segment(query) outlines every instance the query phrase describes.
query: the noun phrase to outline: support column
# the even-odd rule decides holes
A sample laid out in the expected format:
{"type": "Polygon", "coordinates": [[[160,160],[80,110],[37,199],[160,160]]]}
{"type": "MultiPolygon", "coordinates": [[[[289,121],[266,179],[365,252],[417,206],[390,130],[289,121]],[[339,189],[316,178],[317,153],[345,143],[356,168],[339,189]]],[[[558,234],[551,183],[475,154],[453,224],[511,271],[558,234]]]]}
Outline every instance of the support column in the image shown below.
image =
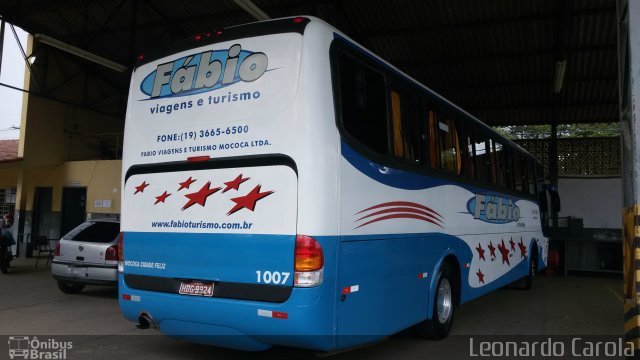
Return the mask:
{"type": "Polygon", "coordinates": [[[640,356],[640,199],[640,1],[617,0],[619,72],[619,99],[622,134],[622,154],[623,208],[624,295],[624,325],[625,337],[628,347],[633,346],[636,352],[636,356],[640,356]]]}

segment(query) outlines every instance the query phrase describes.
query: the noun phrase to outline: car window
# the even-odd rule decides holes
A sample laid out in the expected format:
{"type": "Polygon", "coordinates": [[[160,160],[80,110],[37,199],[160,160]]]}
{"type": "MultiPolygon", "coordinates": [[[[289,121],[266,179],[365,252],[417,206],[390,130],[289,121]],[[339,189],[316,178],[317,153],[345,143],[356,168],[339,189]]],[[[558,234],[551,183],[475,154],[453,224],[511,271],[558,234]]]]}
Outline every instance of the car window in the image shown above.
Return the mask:
{"type": "Polygon", "coordinates": [[[68,240],[88,242],[107,243],[113,241],[118,235],[120,231],[120,224],[113,222],[85,222],[64,236],[63,239],[68,240]]]}

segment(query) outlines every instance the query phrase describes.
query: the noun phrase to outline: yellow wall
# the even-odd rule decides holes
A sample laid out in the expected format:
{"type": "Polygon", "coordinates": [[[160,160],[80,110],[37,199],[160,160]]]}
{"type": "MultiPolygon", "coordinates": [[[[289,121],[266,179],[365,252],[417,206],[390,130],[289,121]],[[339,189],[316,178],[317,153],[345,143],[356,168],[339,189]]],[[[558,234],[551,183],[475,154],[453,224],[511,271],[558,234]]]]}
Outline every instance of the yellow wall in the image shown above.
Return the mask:
{"type": "Polygon", "coordinates": [[[19,166],[20,162],[14,162],[10,163],[3,163],[0,169],[0,188],[11,188],[16,187],[19,177],[21,170],[19,166]]]}
{"type": "Polygon", "coordinates": [[[92,160],[90,161],[81,161],[67,162],[59,166],[42,167],[25,170],[26,182],[26,201],[24,210],[31,211],[33,207],[36,187],[52,187],[53,191],[52,206],[52,211],[57,212],[61,211],[63,187],[87,187],[87,203],[86,212],[93,213],[120,213],[120,186],[121,160],[92,160]],[[110,207],[95,207],[95,200],[107,200],[111,202],[110,207]]]}
{"type": "Polygon", "coordinates": [[[36,167],[50,165],[59,165],[67,161],[98,159],[102,157],[99,151],[98,144],[102,141],[117,143],[121,137],[122,129],[122,119],[109,116],[64,104],[34,95],[29,98],[27,107],[28,120],[23,131],[24,135],[23,156],[26,167],[36,167]]]}

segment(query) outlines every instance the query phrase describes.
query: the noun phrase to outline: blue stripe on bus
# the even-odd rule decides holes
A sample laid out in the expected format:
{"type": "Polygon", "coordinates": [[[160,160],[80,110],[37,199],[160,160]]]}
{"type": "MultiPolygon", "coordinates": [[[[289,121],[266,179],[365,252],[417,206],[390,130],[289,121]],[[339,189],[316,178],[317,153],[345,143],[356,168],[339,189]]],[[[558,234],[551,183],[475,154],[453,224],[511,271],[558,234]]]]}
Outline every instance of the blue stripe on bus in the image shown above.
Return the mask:
{"type": "Polygon", "coordinates": [[[433,176],[422,175],[411,172],[388,167],[365,157],[343,140],[341,143],[341,153],[344,159],[361,173],[378,182],[391,187],[407,190],[421,190],[444,185],[454,185],[467,190],[476,194],[509,198],[514,202],[521,199],[528,200],[511,194],[506,194],[481,188],[467,184],[433,176]]]}
{"type": "Polygon", "coordinates": [[[382,165],[364,157],[344,141],[341,142],[341,152],[343,157],[353,166],[362,173],[376,181],[391,187],[408,190],[416,190],[425,189],[437,186],[451,184],[450,180],[439,179],[434,177],[430,177],[392,168],[382,165]]]}

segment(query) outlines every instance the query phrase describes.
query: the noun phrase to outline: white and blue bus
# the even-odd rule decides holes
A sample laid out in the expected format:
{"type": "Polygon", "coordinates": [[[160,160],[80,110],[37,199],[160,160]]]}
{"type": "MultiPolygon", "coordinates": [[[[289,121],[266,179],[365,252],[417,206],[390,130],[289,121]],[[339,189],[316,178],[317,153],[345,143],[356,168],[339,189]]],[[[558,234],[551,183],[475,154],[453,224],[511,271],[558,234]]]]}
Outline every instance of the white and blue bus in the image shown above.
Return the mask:
{"type": "Polygon", "coordinates": [[[440,338],[448,336],[457,306],[520,279],[528,288],[536,271],[546,267],[548,246],[541,224],[545,210],[538,207],[537,194],[542,188],[542,175],[537,160],[463,110],[422,85],[322,21],[311,17],[295,17],[237,26],[202,34],[140,57],[132,76],[126,119],[123,162],[119,293],[121,312],[140,327],[156,327],[165,334],[197,342],[258,351],[280,345],[330,351],[373,342],[414,325],[420,334],[440,338]]]}

